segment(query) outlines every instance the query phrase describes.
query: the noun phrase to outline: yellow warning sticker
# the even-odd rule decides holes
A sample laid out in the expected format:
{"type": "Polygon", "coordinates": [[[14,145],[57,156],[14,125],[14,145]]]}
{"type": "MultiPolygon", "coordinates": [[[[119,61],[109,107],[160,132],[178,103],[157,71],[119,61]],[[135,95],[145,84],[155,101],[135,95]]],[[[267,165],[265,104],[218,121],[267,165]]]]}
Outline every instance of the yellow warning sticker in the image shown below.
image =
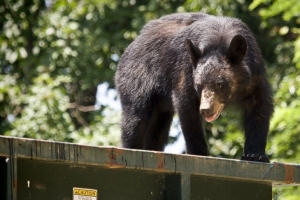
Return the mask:
{"type": "Polygon", "coordinates": [[[82,188],[78,188],[74,187],[73,190],[73,200],[97,200],[97,190],[93,189],[82,188]]]}

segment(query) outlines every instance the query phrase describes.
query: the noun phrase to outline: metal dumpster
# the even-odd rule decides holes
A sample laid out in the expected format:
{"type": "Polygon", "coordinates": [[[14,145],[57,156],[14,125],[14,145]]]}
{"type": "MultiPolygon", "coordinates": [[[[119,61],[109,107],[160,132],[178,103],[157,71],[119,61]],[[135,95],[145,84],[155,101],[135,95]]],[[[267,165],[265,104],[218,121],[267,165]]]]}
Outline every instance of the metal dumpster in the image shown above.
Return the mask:
{"type": "Polygon", "coordinates": [[[186,155],[177,155],[151,151],[134,150],[111,147],[100,147],[58,142],[0,136],[0,199],[25,199],[44,200],[48,199],[55,200],[75,200],[79,199],[86,200],[130,200],[163,199],[172,200],[181,199],[185,200],[192,199],[214,200],[227,199],[241,199],[245,200],[262,199],[272,199],[272,187],[282,185],[300,185],[300,165],[280,163],[273,163],[269,164],[217,158],[186,155]]]}

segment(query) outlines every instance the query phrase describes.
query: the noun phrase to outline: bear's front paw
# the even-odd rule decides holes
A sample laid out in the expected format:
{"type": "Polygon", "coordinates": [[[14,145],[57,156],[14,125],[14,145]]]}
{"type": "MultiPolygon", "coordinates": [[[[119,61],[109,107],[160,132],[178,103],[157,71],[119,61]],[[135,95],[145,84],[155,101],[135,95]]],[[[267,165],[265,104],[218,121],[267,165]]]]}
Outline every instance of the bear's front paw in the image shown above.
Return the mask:
{"type": "Polygon", "coordinates": [[[241,160],[253,161],[260,162],[264,162],[268,163],[270,162],[267,155],[265,154],[244,154],[241,156],[241,160]]]}

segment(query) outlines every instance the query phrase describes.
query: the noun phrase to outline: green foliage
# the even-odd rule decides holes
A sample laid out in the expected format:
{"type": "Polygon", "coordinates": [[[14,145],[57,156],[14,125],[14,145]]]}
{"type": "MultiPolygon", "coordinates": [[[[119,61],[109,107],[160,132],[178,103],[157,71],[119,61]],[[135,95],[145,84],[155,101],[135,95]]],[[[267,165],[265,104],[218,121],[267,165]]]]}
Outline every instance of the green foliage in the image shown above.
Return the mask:
{"type": "Polygon", "coordinates": [[[94,110],[96,88],[99,83],[108,82],[113,88],[113,78],[118,59],[128,44],[137,36],[138,32],[147,21],[165,14],[174,12],[183,1],[138,1],[126,0],[122,1],[84,0],[78,0],[47,1],[50,5],[45,5],[45,0],[31,0],[23,1],[5,0],[0,2],[0,64],[1,68],[0,91],[0,134],[65,141],[81,142],[98,145],[118,145],[120,129],[119,130],[120,113],[108,107],[102,107],[101,111],[94,110]]]}
{"type": "Polygon", "coordinates": [[[50,138],[55,140],[59,140],[72,141],[69,135],[74,130],[74,126],[72,126],[70,116],[65,112],[69,103],[69,99],[61,89],[59,86],[64,83],[70,81],[70,79],[63,77],[56,77],[56,79],[50,78],[48,74],[42,74],[34,79],[32,85],[28,88],[28,92],[22,95],[21,100],[22,104],[26,105],[20,113],[21,117],[17,118],[12,124],[14,128],[8,133],[13,136],[36,138],[39,139],[46,139],[50,138]]]}
{"type": "Polygon", "coordinates": [[[294,17],[299,16],[300,14],[299,9],[298,9],[300,6],[300,2],[296,0],[291,0],[287,1],[281,0],[276,0],[271,3],[273,4],[269,4],[272,2],[269,0],[254,0],[250,6],[249,7],[250,10],[254,10],[254,9],[263,4],[267,5],[267,7],[265,8],[260,9],[259,14],[265,19],[269,18],[282,14],[282,18],[286,21],[288,21],[294,17]]]}
{"type": "Polygon", "coordinates": [[[77,142],[83,144],[95,145],[114,146],[121,146],[119,145],[120,137],[120,123],[121,117],[120,112],[108,107],[107,107],[102,110],[101,114],[97,113],[95,113],[95,118],[93,122],[87,127],[83,127],[76,132],[71,133],[71,137],[77,142]]]}
{"type": "Polygon", "coordinates": [[[287,76],[282,80],[280,84],[279,89],[275,97],[276,103],[276,108],[271,125],[270,140],[268,147],[271,155],[279,161],[300,162],[300,157],[298,152],[300,151],[299,142],[300,142],[299,135],[300,129],[299,120],[300,106],[300,102],[298,98],[300,95],[300,87],[299,89],[300,75],[293,75],[293,77],[287,76]],[[282,141],[289,141],[283,143],[282,141]]]}

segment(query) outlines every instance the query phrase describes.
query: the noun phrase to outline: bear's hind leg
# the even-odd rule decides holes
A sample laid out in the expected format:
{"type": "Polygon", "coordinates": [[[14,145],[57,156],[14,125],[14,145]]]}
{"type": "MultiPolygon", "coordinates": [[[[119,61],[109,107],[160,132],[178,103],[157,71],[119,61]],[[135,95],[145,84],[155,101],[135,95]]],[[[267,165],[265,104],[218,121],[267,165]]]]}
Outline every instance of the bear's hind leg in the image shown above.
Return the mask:
{"type": "Polygon", "coordinates": [[[144,139],[147,129],[150,118],[151,113],[148,111],[148,112],[144,109],[140,109],[138,112],[131,109],[123,109],[121,125],[122,132],[121,139],[122,147],[126,148],[137,149],[143,149],[144,145],[144,139]]]}
{"type": "Polygon", "coordinates": [[[157,107],[152,113],[150,122],[149,122],[144,141],[144,149],[148,150],[163,151],[165,145],[167,144],[169,132],[173,117],[174,113],[173,111],[160,111],[157,107]]]}

